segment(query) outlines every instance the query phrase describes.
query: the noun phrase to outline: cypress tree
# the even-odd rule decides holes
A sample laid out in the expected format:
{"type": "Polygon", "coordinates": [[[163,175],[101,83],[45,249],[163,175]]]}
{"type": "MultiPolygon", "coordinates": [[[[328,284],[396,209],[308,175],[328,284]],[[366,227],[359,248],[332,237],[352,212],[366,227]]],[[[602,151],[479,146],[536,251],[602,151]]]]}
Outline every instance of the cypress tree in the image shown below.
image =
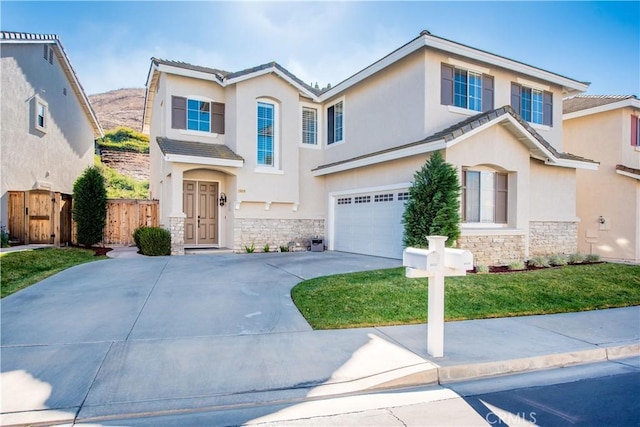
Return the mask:
{"type": "Polygon", "coordinates": [[[98,167],[92,166],[84,170],[83,174],[78,178],[74,184],[73,191],[73,216],[76,223],[77,241],[80,245],[90,247],[102,240],[103,230],[106,223],[107,203],[107,198],[105,185],[105,181],[98,167]]]}
{"type": "Polygon", "coordinates": [[[414,181],[409,191],[410,197],[407,202],[403,216],[404,232],[404,247],[428,247],[427,235],[440,235],[448,237],[445,245],[450,246],[456,241],[460,234],[460,202],[459,198],[461,188],[456,170],[453,165],[445,162],[442,155],[439,151],[434,153],[421,169],[414,174],[414,181]]]}

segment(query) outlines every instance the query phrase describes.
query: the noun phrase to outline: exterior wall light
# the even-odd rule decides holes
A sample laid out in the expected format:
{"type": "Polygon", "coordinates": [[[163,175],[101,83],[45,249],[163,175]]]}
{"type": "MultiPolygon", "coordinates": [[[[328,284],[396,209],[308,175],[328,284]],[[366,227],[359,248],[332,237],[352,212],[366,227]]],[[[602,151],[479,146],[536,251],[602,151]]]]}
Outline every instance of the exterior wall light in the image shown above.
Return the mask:
{"type": "Polygon", "coordinates": [[[219,204],[221,207],[225,205],[227,201],[227,197],[225,193],[221,191],[219,199],[219,204]]]}

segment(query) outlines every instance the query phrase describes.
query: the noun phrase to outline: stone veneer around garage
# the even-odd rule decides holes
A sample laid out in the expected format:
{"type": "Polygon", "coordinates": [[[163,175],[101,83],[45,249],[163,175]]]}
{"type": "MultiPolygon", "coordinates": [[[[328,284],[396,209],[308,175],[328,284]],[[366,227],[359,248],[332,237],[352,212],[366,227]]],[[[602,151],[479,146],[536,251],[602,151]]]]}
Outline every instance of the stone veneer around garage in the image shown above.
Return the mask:
{"type": "Polygon", "coordinates": [[[286,246],[290,242],[296,242],[298,247],[306,249],[310,244],[310,238],[319,237],[324,238],[324,219],[270,219],[238,218],[234,220],[234,250],[242,252],[245,251],[245,246],[251,246],[253,244],[256,251],[261,251],[265,244],[269,244],[271,251],[275,250],[282,245],[286,246]]]}
{"type": "Polygon", "coordinates": [[[530,242],[529,247],[530,257],[539,256],[544,256],[554,254],[571,254],[577,252],[578,228],[578,223],[574,221],[530,221],[530,242]]]}
{"type": "Polygon", "coordinates": [[[525,234],[474,234],[472,235],[463,235],[459,237],[458,242],[459,247],[470,251],[473,255],[475,265],[505,265],[515,261],[523,261],[525,257],[525,234]]]}

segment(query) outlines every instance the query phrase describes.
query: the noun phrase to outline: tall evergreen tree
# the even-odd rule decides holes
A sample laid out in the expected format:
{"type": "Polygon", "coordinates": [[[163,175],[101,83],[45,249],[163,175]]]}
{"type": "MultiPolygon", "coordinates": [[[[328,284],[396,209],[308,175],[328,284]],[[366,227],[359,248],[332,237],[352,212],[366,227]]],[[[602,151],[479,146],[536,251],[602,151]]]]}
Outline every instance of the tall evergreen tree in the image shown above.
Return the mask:
{"type": "Polygon", "coordinates": [[[460,234],[460,202],[459,198],[461,189],[456,169],[450,164],[445,162],[442,155],[439,151],[434,153],[421,169],[414,174],[414,182],[409,190],[410,196],[403,215],[404,233],[404,247],[428,247],[427,236],[434,235],[447,236],[446,246],[450,246],[456,241],[460,234]]]}
{"type": "Polygon", "coordinates": [[[89,247],[102,241],[103,230],[106,223],[107,203],[107,198],[105,185],[105,181],[98,167],[92,166],[84,170],[83,174],[78,178],[74,184],[73,191],[73,216],[76,223],[77,237],[78,244],[89,247]]]}

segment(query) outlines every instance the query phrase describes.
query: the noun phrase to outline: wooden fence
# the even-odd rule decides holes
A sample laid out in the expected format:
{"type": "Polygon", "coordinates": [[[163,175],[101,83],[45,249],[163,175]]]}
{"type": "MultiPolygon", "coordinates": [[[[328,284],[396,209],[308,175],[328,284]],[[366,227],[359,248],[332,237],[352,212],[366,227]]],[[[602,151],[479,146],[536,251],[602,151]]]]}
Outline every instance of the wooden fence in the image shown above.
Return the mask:
{"type": "Polygon", "coordinates": [[[157,200],[114,199],[108,200],[107,213],[107,217],[104,234],[104,244],[111,244],[130,245],[134,243],[132,235],[135,229],[141,226],[158,226],[159,220],[159,205],[157,200]]]}

